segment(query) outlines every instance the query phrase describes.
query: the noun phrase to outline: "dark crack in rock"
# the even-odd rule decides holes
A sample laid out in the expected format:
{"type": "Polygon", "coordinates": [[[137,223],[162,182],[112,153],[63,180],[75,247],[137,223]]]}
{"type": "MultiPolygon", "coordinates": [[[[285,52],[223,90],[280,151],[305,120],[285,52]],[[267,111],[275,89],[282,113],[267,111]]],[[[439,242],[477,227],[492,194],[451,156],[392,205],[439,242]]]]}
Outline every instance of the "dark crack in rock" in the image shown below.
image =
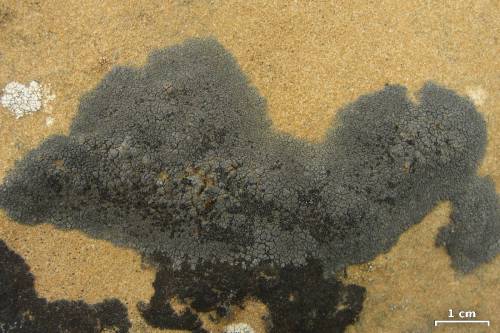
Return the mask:
{"type": "Polygon", "coordinates": [[[109,332],[123,333],[128,332],[131,325],[129,321],[126,307],[116,299],[108,299],[99,304],[90,305],[82,301],[59,300],[54,302],[49,302],[44,298],[38,297],[34,287],[34,278],[23,258],[8,248],[4,242],[0,239],[0,332],[19,333],[52,332],[57,333],[69,332],[76,333],[109,332]]]}
{"type": "Polygon", "coordinates": [[[67,136],[51,136],[17,163],[0,188],[0,204],[12,218],[22,223],[51,223],[63,228],[77,228],[94,236],[138,249],[147,256],[159,251],[171,259],[174,267],[216,261],[250,267],[269,261],[281,267],[306,265],[308,258],[320,260],[327,275],[349,264],[365,262],[390,249],[404,231],[419,221],[441,200],[451,200],[455,208],[453,224],[441,234],[441,241],[448,249],[457,268],[467,271],[497,254],[500,235],[497,194],[475,172],[484,153],[486,138],[485,122],[469,100],[433,83],[426,84],[421,90],[418,103],[411,102],[403,86],[388,85],[383,90],[361,97],[341,110],[324,143],[312,144],[273,130],[265,111],[265,102],[243,74],[230,54],[213,39],[196,39],[153,53],[143,68],[115,67],[95,89],[82,98],[78,113],[67,136]]]}

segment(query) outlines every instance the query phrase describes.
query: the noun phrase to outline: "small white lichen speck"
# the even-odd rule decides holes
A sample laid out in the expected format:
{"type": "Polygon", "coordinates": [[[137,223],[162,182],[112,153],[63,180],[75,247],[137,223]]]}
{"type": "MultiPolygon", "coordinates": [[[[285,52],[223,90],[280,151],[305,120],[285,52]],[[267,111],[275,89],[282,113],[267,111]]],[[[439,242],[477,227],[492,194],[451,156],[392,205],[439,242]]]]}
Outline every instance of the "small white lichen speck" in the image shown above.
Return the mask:
{"type": "Polygon", "coordinates": [[[245,323],[239,323],[237,324],[233,324],[229,325],[224,328],[223,333],[254,333],[254,331],[252,327],[245,323]]]}
{"type": "Polygon", "coordinates": [[[2,106],[12,112],[17,119],[31,113],[41,110],[45,103],[54,98],[52,95],[45,93],[44,89],[37,81],[33,81],[27,86],[17,82],[11,82],[7,84],[3,90],[3,93],[0,101],[2,106]]]}
{"type": "Polygon", "coordinates": [[[487,93],[483,88],[479,87],[467,87],[466,92],[466,93],[469,97],[476,105],[480,106],[484,104],[487,98],[487,93]]]}
{"type": "Polygon", "coordinates": [[[46,126],[49,127],[53,125],[55,120],[53,117],[49,116],[46,119],[46,126]]]}

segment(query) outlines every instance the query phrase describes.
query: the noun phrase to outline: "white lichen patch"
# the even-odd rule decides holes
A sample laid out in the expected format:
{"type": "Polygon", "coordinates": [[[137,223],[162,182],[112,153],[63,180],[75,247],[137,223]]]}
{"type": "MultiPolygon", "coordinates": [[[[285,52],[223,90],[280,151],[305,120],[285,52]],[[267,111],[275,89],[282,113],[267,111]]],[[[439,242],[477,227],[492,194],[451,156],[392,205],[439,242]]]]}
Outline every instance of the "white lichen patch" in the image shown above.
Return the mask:
{"type": "Polygon", "coordinates": [[[251,326],[245,323],[236,323],[238,324],[233,324],[229,325],[224,328],[223,333],[253,333],[255,332],[251,326]]]}
{"type": "Polygon", "coordinates": [[[46,119],[46,125],[47,127],[51,127],[53,124],[55,120],[53,117],[49,116],[46,119]]]}
{"type": "Polygon", "coordinates": [[[469,87],[466,89],[466,93],[471,100],[478,106],[479,106],[483,105],[487,98],[487,93],[483,88],[479,87],[469,87]]]}
{"type": "Polygon", "coordinates": [[[46,106],[49,101],[53,100],[56,97],[50,93],[50,89],[35,81],[31,81],[28,86],[25,85],[18,82],[10,82],[4,87],[0,102],[3,107],[11,112],[18,119],[26,115],[39,111],[46,106]]]}

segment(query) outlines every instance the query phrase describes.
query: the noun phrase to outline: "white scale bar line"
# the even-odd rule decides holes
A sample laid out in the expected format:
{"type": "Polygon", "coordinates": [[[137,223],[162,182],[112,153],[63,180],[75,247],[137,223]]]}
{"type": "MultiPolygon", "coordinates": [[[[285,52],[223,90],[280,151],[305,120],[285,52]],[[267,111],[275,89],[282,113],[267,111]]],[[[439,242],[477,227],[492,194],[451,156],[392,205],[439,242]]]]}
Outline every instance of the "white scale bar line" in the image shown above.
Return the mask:
{"type": "Polygon", "coordinates": [[[434,321],[436,327],[437,325],[441,323],[445,324],[448,323],[466,323],[475,324],[473,323],[480,324],[487,324],[487,326],[490,326],[490,321],[488,320],[438,320],[434,321]]]}

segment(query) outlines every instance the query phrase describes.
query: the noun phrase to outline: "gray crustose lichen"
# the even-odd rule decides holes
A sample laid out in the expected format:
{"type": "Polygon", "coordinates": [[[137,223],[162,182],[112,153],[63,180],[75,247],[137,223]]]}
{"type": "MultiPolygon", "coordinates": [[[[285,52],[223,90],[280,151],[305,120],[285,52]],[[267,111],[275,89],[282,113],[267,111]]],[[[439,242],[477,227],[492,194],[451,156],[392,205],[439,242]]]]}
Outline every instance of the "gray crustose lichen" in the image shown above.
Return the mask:
{"type": "Polygon", "coordinates": [[[94,236],[136,248],[146,255],[160,253],[172,259],[174,264],[216,261],[252,266],[266,261],[281,265],[303,265],[309,257],[320,260],[328,273],[348,264],[364,262],[389,249],[406,229],[418,222],[441,200],[451,200],[454,209],[451,224],[440,232],[438,243],[446,246],[457,269],[468,271],[498,253],[500,236],[499,203],[490,178],[476,176],[477,165],[484,153],[486,138],[485,122],[469,100],[433,83],[428,83],[421,89],[418,104],[408,99],[406,88],[390,84],[380,91],[361,97],[340,111],[324,142],[315,145],[274,130],[266,113],[265,101],[240,70],[232,56],[213,39],[196,39],[153,53],[143,68],[115,67],[94,90],[84,95],[68,136],[53,135],[18,162],[6,178],[0,190],[0,204],[12,218],[23,223],[49,222],[63,228],[78,228],[94,236]]]}

